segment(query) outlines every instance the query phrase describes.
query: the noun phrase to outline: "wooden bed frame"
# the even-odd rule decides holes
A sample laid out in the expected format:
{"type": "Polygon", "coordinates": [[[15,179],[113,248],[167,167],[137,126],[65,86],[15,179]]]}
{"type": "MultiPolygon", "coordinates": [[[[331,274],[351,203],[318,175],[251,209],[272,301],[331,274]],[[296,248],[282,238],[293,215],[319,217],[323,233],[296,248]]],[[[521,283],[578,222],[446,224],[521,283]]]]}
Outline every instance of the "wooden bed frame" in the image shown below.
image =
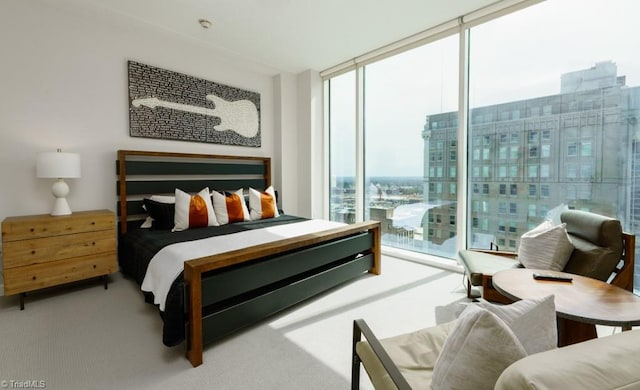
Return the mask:
{"type": "MultiPolygon", "coordinates": [[[[378,275],[381,271],[380,250],[380,223],[368,221],[210,256],[189,260],[184,263],[187,357],[194,367],[203,363],[203,345],[219,339],[237,330],[367,272],[378,275]]],[[[240,188],[264,189],[270,185],[270,158],[119,150],[116,170],[118,177],[118,210],[120,234],[124,234],[132,226],[138,226],[146,216],[142,206],[142,198],[154,194],[173,194],[175,187],[190,192],[197,192],[205,187],[221,191],[234,191],[240,188]]]]}

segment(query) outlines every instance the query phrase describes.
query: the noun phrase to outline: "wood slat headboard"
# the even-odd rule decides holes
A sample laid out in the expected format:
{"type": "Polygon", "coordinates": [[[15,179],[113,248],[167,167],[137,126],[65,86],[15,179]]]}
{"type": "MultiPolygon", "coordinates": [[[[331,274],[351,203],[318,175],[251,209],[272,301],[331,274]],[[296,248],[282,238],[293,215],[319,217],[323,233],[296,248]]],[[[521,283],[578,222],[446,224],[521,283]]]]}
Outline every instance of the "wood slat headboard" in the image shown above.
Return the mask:
{"type": "Polygon", "coordinates": [[[147,215],[142,206],[142,198],[157,194],[173,195],[176,188],[189,192],[197,192],[205,187],[219,191],[235,191],[241,188],[246,189],[250,188],[263,189],[271,185],[271,160],[267,157],[250,157],[146,151],[118,150],[116,165],[118,205],[119,229],[121,234],[126,233],[130,222],[137,223],[147,215]]]}

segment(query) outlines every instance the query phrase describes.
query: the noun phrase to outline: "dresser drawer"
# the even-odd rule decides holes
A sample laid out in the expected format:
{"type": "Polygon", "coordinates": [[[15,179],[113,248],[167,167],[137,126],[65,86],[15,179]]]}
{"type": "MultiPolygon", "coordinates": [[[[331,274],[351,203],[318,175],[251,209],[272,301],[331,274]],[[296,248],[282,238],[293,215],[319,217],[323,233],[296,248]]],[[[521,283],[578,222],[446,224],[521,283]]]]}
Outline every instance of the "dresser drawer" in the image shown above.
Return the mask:
{"type": "Polygon", "coordinates": [[[117,270],[116,257],[115,251],[96,255],[78,257],[59,261],[14,268],[4,269],[5,289],[5,294],[8,295],[49,287],[57,285],[112,273],[117,270]]]}
{"type": "Polygon", "coordinates": [[[4,244],[4,254],[5,259],[4,264],[5,269],[10,268],[54,261],[75,257],[83,256],[115,251],[115,236],[113,230],[101,231],[75,234],[73,235],[39,238],[30,240],[10,241],[4,244]]]}
{"type": "Polygon", "coordinates": [[[76,212],[71,215],[53,217],[49,215],[38,215],[22,217],[8,217],[2,223],[2,239],[3,243],[20,240],[54,236],[72,234],[92,231],[109,230],[114,230],[115,224],[114,214],[107,210],[99,210],[101,211],[81,212],[76,212]]]}

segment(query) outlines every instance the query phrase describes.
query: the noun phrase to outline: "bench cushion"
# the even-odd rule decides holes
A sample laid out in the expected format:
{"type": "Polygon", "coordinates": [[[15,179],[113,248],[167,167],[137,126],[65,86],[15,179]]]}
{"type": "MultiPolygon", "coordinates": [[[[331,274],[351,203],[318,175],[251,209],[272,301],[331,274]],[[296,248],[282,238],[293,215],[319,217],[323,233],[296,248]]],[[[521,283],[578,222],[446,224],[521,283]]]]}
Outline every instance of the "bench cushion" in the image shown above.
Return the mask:
{"type": "Polygon", "coordinates": [[[499,256],[482,252],[470,250],[463,250],[459,252],[459,256],[466,270],[468,271],[471,284],[475,286],[482,286],[482,275],[492,275],[502,270],[522,267],[522,265],[517,261],[511,258],[503,256],[499,256]]]}

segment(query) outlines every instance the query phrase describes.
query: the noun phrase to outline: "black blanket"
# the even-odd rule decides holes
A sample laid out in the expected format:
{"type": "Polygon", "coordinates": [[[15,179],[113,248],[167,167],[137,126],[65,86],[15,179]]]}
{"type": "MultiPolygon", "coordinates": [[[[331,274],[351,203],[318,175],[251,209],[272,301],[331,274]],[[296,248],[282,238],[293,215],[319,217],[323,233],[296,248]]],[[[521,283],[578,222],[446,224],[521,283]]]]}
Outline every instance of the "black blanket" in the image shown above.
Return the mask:
{"type": "MultiPolygon", "coordinates": [[[[192,241],[209,237],[230,234],[238,232],[304,221],[308,219],[289,215],[281,215],[277,218],[230,224],[222,226],[193,229],[173,233],[169,230],[135,229],[120,237],[118,250],[120,269],[125,275],[133,278],[140,286],[143,282],[149,263],[155,254],[164,247],[178,242],[192,241]]],[[[168,346],[177,345],[185,339],[185,331],[184,284],[183,273],[173,283],[167,296],[164,312],[159,312],[164,322],[163,333],[163,343],[168,346]]],[[[151,293],[145,293],[145,300],[153,305],[154,300],[151,293]]]]}

